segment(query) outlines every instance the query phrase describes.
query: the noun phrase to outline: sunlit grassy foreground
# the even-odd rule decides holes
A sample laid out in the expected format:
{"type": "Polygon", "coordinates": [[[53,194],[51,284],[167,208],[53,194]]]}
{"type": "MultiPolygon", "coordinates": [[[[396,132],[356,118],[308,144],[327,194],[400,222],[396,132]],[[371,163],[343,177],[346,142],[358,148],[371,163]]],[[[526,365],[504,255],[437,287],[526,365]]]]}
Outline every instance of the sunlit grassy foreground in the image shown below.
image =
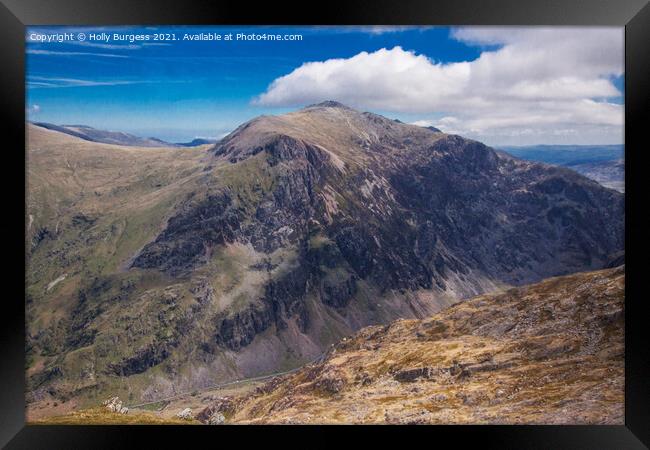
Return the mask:
{"type": "Polygon", "coordinates": [[[109,411],[106,407],[98,407],[72,412],[68,414],[40,419],[28,423],[34,425],[128,425],[132,424],[145,425],[196,425],[201,423],[195,420],[186,420],[174,418],[163,418],[151,413],[130,412],[127,414],[121,414],[109,411]]]}

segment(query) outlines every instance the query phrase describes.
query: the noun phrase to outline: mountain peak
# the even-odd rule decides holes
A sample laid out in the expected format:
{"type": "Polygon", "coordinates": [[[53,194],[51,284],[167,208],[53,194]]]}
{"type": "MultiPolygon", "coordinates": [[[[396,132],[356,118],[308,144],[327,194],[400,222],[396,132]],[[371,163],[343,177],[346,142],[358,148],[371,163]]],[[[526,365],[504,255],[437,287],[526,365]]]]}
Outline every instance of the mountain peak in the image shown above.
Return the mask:
{"type": "Polygon", "coordinates": [[[328,100],[322,102],[310,105],[309,105],[304,109],[313,108],[338,108],[347,109],[349,110],[353,108],[351,108],[337,101],[332,100],[328,100]]]}

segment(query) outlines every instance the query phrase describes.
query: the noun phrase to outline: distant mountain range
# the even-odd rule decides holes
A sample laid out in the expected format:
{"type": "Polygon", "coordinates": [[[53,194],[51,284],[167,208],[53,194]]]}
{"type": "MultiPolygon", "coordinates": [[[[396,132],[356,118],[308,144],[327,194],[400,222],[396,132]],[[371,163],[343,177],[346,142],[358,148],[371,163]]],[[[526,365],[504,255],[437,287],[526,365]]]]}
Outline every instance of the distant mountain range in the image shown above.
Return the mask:
{"type": "MultiPolygon", "coordinates": [[[[81,406],[116,394],[130,403],[150,401],[221,382],[291,369],[315,359],[336,342],[367,325],[387,324],[398,318],[424,318],[466,298],[505,287],[535,282],[548,277],[602,268],[624,249],[624,195],[566,168],[525,161],[466,138],[395,121],[370,112],[360,112],[334,101],[275,116],[262,116],[246,122],[216,144],[182,150],[167,147],[145,148],[117,145],[99,144],[91,139],[108,139],[81,127],[50,131],[30,124],[27,135],[29,157],[27,223],[27,375],[30,406],[73,399],[81,406]]],[[[517,312],[515,301],[511,309],[485,317],[486,324],[517,312]]]]}
{"type": "Polygon", "coordinates": [[[504,146],[498,148],[521,159],[568,167],[594,180],[607,187],[624,192],[624,145],[537,145],[520,147],[504,146]]]}
{"type": "Polygon", "coordinates": [[[170,143],[163,140],[152,137],[144,138],[124,132],[100,130],[89,126],[81,125],[58,125],[42,122],[34,122],[33,124],[40,127],[74,136],[88,141],[115,145],[145,147],[190,147],[208,144],[215,144],[217,140],[198,138],[186,143],[170,143]]]}

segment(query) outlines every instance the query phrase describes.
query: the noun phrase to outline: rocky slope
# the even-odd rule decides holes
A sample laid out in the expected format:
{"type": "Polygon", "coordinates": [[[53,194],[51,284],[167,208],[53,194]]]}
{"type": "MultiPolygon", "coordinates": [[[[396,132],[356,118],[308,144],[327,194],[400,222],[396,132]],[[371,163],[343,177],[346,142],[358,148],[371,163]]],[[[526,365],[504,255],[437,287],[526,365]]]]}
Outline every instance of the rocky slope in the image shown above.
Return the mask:
{"type": "Polygon", "coordinates": [[[284,370],[315,358],[332,343],[364,326],[388,323],[397,318],[422,318],[467,297],[505,286],[533,282],[546,277],[602,267],[612,255],[623,250],[624,196],[569,170],[518,160],[476,142],[327,102],[281,116],[263,116],[246,123],[217,144],[185,150],[123,147],[94,143],[30,125],[28,136],[28,256],[27,291],[29,400],[36,403],[52,398],[94,400],[115,394],[128,401],[146,400],[231,379],[284,370]]]}
{"type": "Polygon", "coordinates": [[[248,396],[221,398],[197,414],[206,424],[213,415],[225,416],[227,423],[379,423],[424,424],[474,423],[489,424],[624,424],[624,266],[616,268],[549,279],[537,284],[473,298],[424,320],[400,320],[387,326],[370,326],[333,347],[322,362],[310,365],[291,375],[274,379],[248,396]]]}

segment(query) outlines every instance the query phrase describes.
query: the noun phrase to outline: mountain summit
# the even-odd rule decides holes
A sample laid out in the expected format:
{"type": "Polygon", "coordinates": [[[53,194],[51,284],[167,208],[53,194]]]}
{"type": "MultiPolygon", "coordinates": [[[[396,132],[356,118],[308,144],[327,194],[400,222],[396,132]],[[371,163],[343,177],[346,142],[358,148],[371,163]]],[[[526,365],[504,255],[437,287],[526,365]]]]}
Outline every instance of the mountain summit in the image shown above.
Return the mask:
{"type": "Polygon", "coordinates": [[[421,318],[465,298],[501,287],[534,282],[546,277],[599,268],[623,248],[624,196],[567,169],[522,161],[468,139],[358,111],[335,102],[325,102],[280,116],[262,116],[245,123],[207,150],[148,149],[148,153],[109,147],[67,136],[30,132],[30,237],[29,306],[30,388],[36,399],[45,389],[69,397],[105,393],[138,399],[156,399],[177,391],[242,377],[283,370],[316,358],[331,344],[363,326],[386,323],[397,318],[421,318]]]}
{"type": "Polygon", "coordinates": [[[351,109],[351,108],[339,102],[332,100],[328,100],[322,102],[305,107],[305,109],[322,107],[325,108],[336,108],[351,109]]]}

